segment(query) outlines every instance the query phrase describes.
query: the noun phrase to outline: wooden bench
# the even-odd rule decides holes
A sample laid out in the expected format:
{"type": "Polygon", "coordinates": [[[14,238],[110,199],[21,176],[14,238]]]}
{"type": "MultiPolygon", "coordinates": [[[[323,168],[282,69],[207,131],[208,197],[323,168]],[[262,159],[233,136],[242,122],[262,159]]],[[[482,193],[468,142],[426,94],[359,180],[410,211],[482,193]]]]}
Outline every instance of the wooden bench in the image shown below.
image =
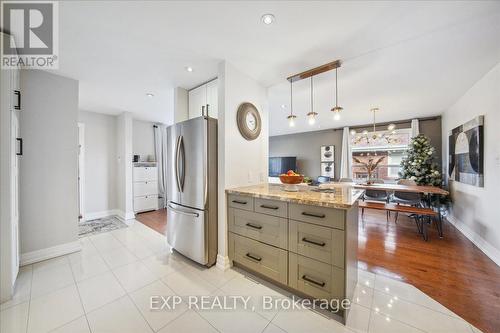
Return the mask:
{"type": "Polygon", "coordinates": [[[399,213],[403,213],[414,214],[417,216],[416,220],[418,231],[422,234],[425,241],[429,240],[428,239],[427,228],[427,224],[419,217],[424,216],[433,217],[438,215],[439,213],[430,208],[426,208],[410,206],[400,205],[392,203],[372,202],[363,201],[359,201],[359,206],[362,210],[366,209],[370,209],[390,211],[399,213]]]}

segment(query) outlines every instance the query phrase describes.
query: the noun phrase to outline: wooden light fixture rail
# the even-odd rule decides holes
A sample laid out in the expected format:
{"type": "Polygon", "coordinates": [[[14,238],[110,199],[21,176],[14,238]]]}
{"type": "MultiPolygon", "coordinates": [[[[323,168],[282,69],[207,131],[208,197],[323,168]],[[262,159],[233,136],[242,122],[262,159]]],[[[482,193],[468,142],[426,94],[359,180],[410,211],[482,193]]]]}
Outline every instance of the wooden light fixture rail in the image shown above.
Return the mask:
{"type": "Polygon", "coordinates": [[[335,60],[335,61],[319,66],[291,76],[287,77],[288,82],[293,82],[308,78],[328,71],[341,67],[341,60],[335,60]]]}

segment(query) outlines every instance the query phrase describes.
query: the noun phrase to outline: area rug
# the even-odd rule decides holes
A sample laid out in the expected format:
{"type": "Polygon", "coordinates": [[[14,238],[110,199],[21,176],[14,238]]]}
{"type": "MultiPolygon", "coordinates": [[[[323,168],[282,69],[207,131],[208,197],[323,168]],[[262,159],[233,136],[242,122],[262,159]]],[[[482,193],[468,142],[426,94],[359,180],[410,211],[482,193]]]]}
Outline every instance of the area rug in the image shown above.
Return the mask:
{"type": "Polygon", "coordinates": [[[79,237],[83,237],[97,234],[114,230],[129,227],[115,216],[108,217],[86,221],[79,223],[79,237]]]}

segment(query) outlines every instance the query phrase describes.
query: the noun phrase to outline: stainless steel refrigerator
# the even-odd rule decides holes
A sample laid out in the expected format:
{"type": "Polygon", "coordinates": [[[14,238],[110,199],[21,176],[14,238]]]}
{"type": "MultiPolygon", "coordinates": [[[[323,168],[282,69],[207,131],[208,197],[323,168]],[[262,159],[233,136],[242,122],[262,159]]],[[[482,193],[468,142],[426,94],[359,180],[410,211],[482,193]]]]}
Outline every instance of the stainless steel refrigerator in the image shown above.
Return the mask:
{"type": "Polygon", "coordinates": [[[215,263],[217,252],[217,119],[205,117],[198,117],[167,127],[167,241],[176,251],[203,265],[210,266],[215,263]]]}

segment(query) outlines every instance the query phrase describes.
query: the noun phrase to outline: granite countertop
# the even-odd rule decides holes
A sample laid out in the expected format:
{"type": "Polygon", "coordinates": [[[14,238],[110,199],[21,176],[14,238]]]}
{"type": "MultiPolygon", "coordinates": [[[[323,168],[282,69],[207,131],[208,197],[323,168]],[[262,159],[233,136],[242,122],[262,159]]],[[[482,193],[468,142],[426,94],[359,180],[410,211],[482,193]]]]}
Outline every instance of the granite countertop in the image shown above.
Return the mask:
{"type": "Polygon", "coordinates": [[[285,185],[279,184],[267,184],[263,184],[226,189],[226,193],[231,194],[246,195],[258,198],[277,200],[301,204],[335,208],[344,209],[352,207],[364,192],[364,190],[355,189],[350,186],[345,186],[329,192],[317,192],[318,187],[302,185],[298,186],[299,192],[290,192],[282,190],[285,185]]]}

